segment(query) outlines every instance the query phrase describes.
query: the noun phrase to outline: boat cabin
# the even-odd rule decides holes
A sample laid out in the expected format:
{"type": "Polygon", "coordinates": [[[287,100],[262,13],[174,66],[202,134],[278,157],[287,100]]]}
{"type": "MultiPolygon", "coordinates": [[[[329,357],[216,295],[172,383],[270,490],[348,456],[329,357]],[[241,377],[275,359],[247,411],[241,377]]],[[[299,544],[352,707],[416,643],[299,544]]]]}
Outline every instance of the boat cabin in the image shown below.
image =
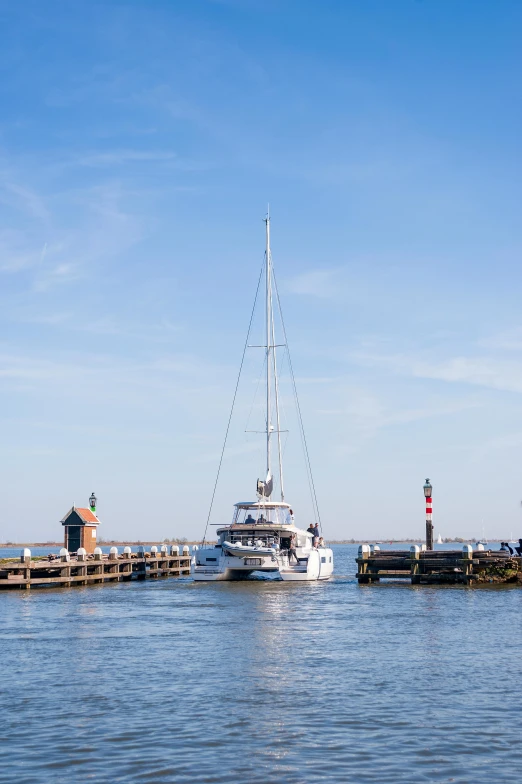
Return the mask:
{"type": "Polygon", "coordinates": [[[285,550],[289,548],[292,534],[296,534],[297,538],[296,547],[306,548],[312,546],[312,538],[306,532],[296,528],[294,524],[293,515],[290,505],[284,502],[278,502],[267,500],[252,502],[242,502],[235,504],[232,525],[217,529],[218,543],[219,548],[224,541],[247,546],[274,547],[278,549],[285,550]]]}
{"type": "Polygon", "coordinates": [[[240,502],[235,504],[232,525],[245,525],[249,526],[258,525],[293,525],[293,515],[289,503],[264,500],[255,502],[240,502]]]}

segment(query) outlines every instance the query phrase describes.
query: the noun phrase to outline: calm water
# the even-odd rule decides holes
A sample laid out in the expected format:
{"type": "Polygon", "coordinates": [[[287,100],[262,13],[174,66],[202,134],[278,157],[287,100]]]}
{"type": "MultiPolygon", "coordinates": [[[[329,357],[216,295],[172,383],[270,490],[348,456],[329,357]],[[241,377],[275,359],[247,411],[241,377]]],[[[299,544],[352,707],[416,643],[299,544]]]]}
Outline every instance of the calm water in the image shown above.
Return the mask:
{"type": "Polygon", "coordinates": [[[522,590],[515,587],[431,587],[385,584],[359,587],[354,580],[356,546],[336,546],[336,577],[328,583],[295,585],[266,580],[237,583],[205,584],[173,579],[114,585],[0,593],[0,780],[28,784],[47,782],[236,782],[471,782],[519,782],[522,763],[520,693],[522,590]]]}

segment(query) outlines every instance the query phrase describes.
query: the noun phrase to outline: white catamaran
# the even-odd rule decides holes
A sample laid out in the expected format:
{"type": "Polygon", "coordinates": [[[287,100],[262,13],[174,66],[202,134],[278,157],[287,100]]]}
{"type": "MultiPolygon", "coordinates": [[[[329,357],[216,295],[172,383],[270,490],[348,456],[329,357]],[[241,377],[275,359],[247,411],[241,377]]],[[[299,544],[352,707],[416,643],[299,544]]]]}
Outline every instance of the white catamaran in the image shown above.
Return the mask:
{"type": "MultiPolygon", "coordinates": [[[[266,479],[257,481],[257,500],[235,503],[232,524],[217,526],[217,545],[206,544],[206,532],[208,527],[232,414],[229,420],[203,541],[193,560],[192,571],[195,580],[213,581],[242,579],[254,572],[278,573],[283,581],[307,581],[328,579],[333,573],[333,551],[323,543],[320,529],[321,523],[303,430],[302,432],[316,521],[306,530],[295,527],[293,509],[285,500],[284,490],[276,347],[283,345],[288,349],[284,327],[282,322],[284,342],[276,345],[273,300],[273,272],[270,245],[270,216],[266,218],[265,284],[266,350],[266,432],[266,473],[266,479]],[[273,487],[272,456],[274,435],[276,437],[280,500],[272,500],[273,487]]],[[[301,431],[302,421],[296,394],[297,409],[301,431]]],[[[295,395],[295,382],[289,361],[295,395]]],[[[244,351],[248,346],[248,336],[244,351]]]]}

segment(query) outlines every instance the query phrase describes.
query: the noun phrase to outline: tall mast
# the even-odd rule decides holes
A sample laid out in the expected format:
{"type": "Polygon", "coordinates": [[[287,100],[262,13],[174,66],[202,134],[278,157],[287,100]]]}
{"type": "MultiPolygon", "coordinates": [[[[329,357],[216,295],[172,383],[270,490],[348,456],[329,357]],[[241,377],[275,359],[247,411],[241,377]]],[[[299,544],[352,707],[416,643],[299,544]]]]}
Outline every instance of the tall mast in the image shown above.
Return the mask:
{"type": "Polygon", "coordinates": [[[267,474],[267,479],[271,473],[270,439],[271,433],[271,354],[272,332],[272,312],[271,289],[271,265],[270,242],[270,218],[268,209],[265,221],[266,229],[266,352],[266,431],[267,435],[266,448],[267,474]]]}
{"type": "Polygon", "coordinates": [[[267,376],[266,380],[267,400],[267,477],[271,475],[271,465],[270,440],[272,432],[271,415],[271,404],[272,384],[271,371],[273,374],[273,379],[275,399],[279,473],[281,500],[284,501],[284,492],[282,459],[278,380],[276,354],[275,331],[272,297],[272,264],[270,244],[270,216],[268,211],[265,221],[266,225],[266,316],[267,376]]]}
{"type": "Polygon", "coordinates": [[[272,308],[272,333],[273,355],[273,365],[274,381],[275,399],[276,421],[278,452],[279,471],[280,487],[281,501],[284,501],[284,493],[283,470],[282,458],[281,433],[279,403],[279,392],[277,368],[276,355],[275,330],[273,311],[272,308]]]}

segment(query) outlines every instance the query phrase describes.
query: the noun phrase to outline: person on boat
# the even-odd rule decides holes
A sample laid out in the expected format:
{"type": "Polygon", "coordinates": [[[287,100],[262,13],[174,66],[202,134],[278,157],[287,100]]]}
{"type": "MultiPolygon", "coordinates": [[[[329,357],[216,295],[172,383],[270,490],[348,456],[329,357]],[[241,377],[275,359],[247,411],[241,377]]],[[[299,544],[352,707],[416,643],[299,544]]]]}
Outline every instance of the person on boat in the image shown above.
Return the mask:
{"type": "Polygon", "coordinates": [[[321,535],[321,537],[319,537],[319,541],[318,544],[319,548],[323,548],[325,545],[324,539],[321,535]]]}
{"type": "Polygon", "coordinates": [[[320,536],[320,534],[319,527],[317,523],[313,526],[314,538],[315,536],[318,540],[320,536]]]}
{"type": "Polygon", "coordinates": [[[288,561],[290,566],[292,562],[292,556],[295,560],[296,564],[298,564],[298,561],[296,549],[297,539],[295,534],[292,534],[290,540],[290,545],[288,549],[288,561]]]}
{"type": "Polygon", "coordinates": [[[288,514],[287,523],[291,525],[295,524],[294,523],[294,514],[292,509],[290,509],[288,514]]]}
{"type": "Polygon", "coordinates": [[[253,525],[255,524],[255,520],[252,516],[250,512],[248,516],[245,520],[245,524],[249,525],[253,525]]]}
{"type": "Polygon", "coordinates": [[[266,524],[267,521],[263,514],[261,514],[261,515],[258,519],[257,523],[260,524],[266,524]]]}
{"type": "Polygon", "coordinates": [[[315,530],[312,524],[310,524],[307,530],[307,534],[308,532],[312,537],[312,541],[315,536],[315,530]]]}

